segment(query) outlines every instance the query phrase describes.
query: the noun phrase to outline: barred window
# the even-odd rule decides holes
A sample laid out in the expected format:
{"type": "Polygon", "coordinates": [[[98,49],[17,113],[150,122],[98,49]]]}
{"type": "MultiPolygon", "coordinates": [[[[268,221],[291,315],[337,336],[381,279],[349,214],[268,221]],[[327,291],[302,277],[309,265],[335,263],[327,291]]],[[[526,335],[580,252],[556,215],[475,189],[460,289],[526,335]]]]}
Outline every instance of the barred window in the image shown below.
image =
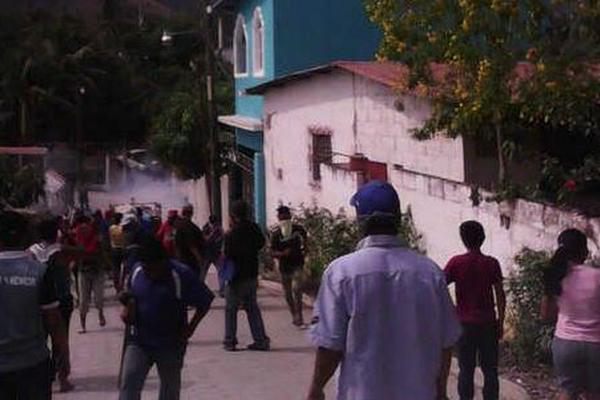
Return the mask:
{"type": "Polygon", "coordinates": [[[312,168],[313,180],[317,181],[321,180],[321,171],[320,167],[322,163],[327,164],[331,164],[333,156],[332,147],[331,135],[327,134],[312,134],[312,168]]]}

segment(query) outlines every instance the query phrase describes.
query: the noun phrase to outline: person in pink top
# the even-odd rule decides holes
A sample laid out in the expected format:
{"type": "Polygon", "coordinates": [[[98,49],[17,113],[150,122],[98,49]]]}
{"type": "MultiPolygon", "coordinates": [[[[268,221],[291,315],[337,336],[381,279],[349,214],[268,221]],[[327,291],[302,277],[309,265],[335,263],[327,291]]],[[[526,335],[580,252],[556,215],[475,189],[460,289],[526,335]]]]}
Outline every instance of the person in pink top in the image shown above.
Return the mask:
{"type": "Polygon", "coordinates": [[[544,274],[545,295],[542,304],[542,318],[557,320],[555,336],[552,347],[554,364],[561,389],[560,400],[576,400],[582,397],[587,400],[600,400],[600,269],[584,264],[589,254],[586,235],[575,229],[568,229],[559,234],[558,247],[551,260],[550,265],[544,274]]]}

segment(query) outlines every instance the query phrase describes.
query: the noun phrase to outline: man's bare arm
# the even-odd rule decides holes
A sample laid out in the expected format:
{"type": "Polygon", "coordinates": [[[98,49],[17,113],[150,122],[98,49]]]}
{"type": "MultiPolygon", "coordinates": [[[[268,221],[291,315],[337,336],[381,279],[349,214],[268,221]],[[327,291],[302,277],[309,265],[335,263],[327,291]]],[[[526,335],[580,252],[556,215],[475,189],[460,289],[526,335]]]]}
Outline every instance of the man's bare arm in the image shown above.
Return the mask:
{"type": "Polygon", "coordinates": [[[335,372],[343,357],[343,352],[319,347],[316,354],[315,367],[311,386],[307,400],[321,400],[325,398],[323,390],[325,386],[335,372]]]}

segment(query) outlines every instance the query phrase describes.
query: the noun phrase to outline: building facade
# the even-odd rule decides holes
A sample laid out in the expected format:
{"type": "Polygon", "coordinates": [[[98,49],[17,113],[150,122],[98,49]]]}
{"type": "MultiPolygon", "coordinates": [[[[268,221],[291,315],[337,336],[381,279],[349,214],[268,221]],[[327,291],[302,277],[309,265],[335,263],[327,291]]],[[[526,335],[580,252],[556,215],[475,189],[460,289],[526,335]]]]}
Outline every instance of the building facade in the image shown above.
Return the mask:
{"type": "Polygon", "coordinates": [[[292,73],[339,59],[358,60],[373,59],[380,40],[380,34],[376,27],[368,21],[362,0],[219,0],[212,5],[217,10],[226,8],[235,14],[233,42],[233,58],[235,81],[235,115],[219,116],[219,122],[231,129],[235,136],[236,150],[231,156],[234,167],[229,178],[230,198],[242,198],[254,204],[255,218],[264,227],[266,223],[266,181],[264,159],[264,101],[261,95],[247,94],[247,89],[292,73]]]}
{"type": "MultiPolygon", "coordinates": [[[[551,207],[517,200],[508,211],[495,202],[484,201],[492,194],[482,189],[474,189],[481,182],[495,181],[497,172],[492,158],[478,151],[470,139],[460,137],[453,139],[440,135],[430,140],[420,141],[413,138],[413,129],[422,126],[430,114],[430,101],[426,98],[398,92],[398,79],[407,72],[399,65],[368,62],[336,62],[324,66],[288,75],[250,89],[248,93],[264,95],[264,153],[265,157],[267,222],[270,226],[276,222],[276,207],[282,203],[296,208],[316,205],[334,212],[342,210],[350,217],[354,212],[348,201],[362,183],[372,179],[387,180],[399,191],[404,212],[410,208],[417,229],[423,236],[423,245],[429,256],[443,266],[452,255],[463,250],[457,228],[464,220],[475,219],[484,224],[488,237],[484,250],[498,257],[508,272],[513,262],[513,257],[524,246],[540,249],[553,247],[559,232],[567,226],[575,226],[588,232],[600,233],[600,220],[580,217],[551,207]]],[[[532,168],[532,163],[524,162],[515,166],[514,170],[524,172],[532,168]]],[[[590,243],[591,248],[598,252],[598,244],[590,243]]]]}

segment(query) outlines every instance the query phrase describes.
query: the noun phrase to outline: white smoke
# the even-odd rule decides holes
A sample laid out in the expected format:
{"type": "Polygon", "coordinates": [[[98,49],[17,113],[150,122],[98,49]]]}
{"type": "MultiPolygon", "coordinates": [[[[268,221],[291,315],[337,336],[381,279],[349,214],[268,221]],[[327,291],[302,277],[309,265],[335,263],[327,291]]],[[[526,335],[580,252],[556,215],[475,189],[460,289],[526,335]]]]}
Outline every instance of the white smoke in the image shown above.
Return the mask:
{"type": "Polygon", "coordinates": [[[138,171],[132,170],[128,170],[126,176],[119,181],[110,185],[108,191],[95,191],[89,193],[90,208],[94,210],[98,209],[105,210],[112,206],[126,205],[133,203],[158,203],[161,205],[163,218],[169,209],[180,209],[191,201],[185,191],[186,183],[173,176],[158,177],[138,171]]]}

